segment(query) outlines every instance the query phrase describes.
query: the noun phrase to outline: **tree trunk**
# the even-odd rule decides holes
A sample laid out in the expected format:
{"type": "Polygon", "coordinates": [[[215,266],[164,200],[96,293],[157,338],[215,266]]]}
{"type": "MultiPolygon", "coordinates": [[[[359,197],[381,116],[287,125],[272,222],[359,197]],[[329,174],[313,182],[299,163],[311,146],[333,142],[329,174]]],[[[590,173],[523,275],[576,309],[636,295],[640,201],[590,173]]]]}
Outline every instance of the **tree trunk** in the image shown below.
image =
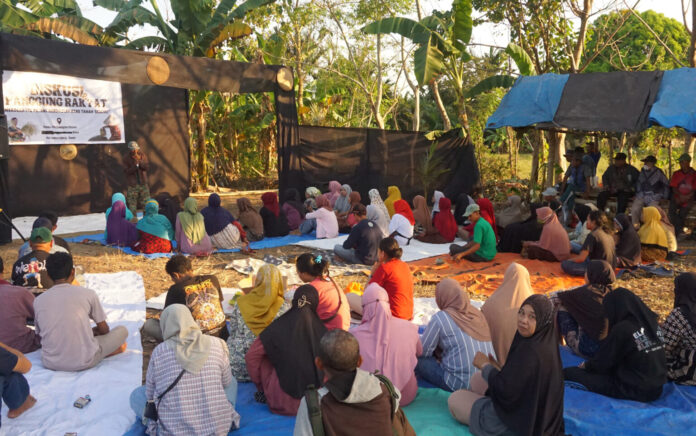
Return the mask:
{"type": "Polygon", "coordinates": [[[533,140],[532,141],[533,152],[532,153],[532,161],[530,179],[530,186],[533,190],[538,186],[539,171],[540,157],[543,146],[543,133],[540,131],[534,131],[532,135],[533,140]]]}
{"type": "Polygon", "coordinates": [[[684,151],[682,152],[689,154],[693,159],[694,151],[694,145],[696,142],[696,135],[692,135],[688,133],[685,133],[684,138],[684,151]]]}
{"type": "Polygon", "coordinates": [[[692,21],[691,42],[689,52],[689,63],[692,68],[696,67],[696,0],[693,0],[691,7],[692,17],[692,21]]]}
{"type": "Polygon", "coordinates": [[[553,186],[558,180],[558,176],[556,172],[556,166],[558,165],[562,167],[561,158],[561,151],[564,147],[566,134],[557,132],[548,132],[548,140],[549,148],[546,171],[546,186],[553,186]]]}
{"type": "Polygon", "coordinates": [[[506,131],[508,139],[508,146],[509,162],[511,177],[517,178],[517,162],[516,160],[518,145],[517,135],[512,127],[506,127],[506,131]]]}
{"type": "Polygon", "coordinates": [[[206,132],[206,123],[204,107],[204,102],[202,101],[195,104],[196,125],[196,136],[197,134],[196,146],[198,155],[197,158],[197,167],[198,183],[199,189],[204,191],[208,189],[207,153],[206,132]]]}
{"type": "Polygon", "coordinates": [[[413,123],[413,130],[417,132],[420,130],[420,91],[417,87],[414,91],[414,100],[413,123]]]}
{"type": "Polygon", "coordinates": [[[441,118],[443,122],[443,130],[448,131],[452,129],[452,125],[443,102],[439,93],[439,87],[437,82],[434,78],[430,83],[431,90],[440,114],[441,118]]]}

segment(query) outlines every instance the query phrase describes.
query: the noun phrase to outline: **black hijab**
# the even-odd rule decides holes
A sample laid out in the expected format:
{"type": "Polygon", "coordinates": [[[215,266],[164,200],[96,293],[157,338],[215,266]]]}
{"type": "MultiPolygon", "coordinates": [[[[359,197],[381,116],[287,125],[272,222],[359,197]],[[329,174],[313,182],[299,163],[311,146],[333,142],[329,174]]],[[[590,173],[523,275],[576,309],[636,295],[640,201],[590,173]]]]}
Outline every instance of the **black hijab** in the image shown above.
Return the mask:
{"type": "Polygon", "coordinates": [[[694,331],[696,331],[696,273],[690,272],[680,274],[680,275],[675,278],[674,299],[674,308],[679,308],[684,316],[688,321],[694,331]]]}
{"type": "Polygon", "coordinates": [[[632,262],[635,266],[641,262],[641,245],[640,238],[628,217],[622,213],[617,215],[614,219],[619,235],[619,240],[616,246],[616,256],[632,262]]]}
{"type": "Polygon", "coordinates": [[[658,336],[658,317],[640,298],[626,288],[618,288],[606,295],[603,301],[603,305],[606,316],[609,322],[609,328],[611,329],[620,322],[627,321],[631,322],[638,327],[642,327],[646,335],[654,341],[661,342],[661,340],[658,336]]]}
{"type": "Polygon", "coordinates": [[[172,197],[168,192],[164,192],[155,196],[155,200],[159,203],[159,214],[166,216],[172,225],[173,229],[175,227],[176,219],[178,213],[183,211],[178,200],[178,197],[172,197]]]}
{"type": "Polygon", "coordinates": [[[498,252],[511,252],[520,253],[522,249],[522,241],[538,241],[544,226],[538,222],[536,212],[538,208],[543,207],[541,203],[532,203],[530,206],[531,216],[523,222],[510,224],[505,228],[501,237],[498,247],[498,252]]]}
{"type": "Polygon", "coordinates": [[[296,399],[301,399],[309,385],[320,386],[322,381],[322,377],[314,362],[315,357],[319,354],[320,339],[327,330],[317,315],[316,311],[319,303],[318,291],[312,285],[303,285],[295,291],[291,309],[271,323],[259,336],[267,356],[276,370],[280,385],[284,392],[296,399]]]}
{"type": "Polygon", "coordinates": [[[530,305],[534,310],[537,322],[534,334],[528,338],[516,333],[505,364],[499,373],[489,377],[489,387],[487,394],[492,400],[497,414],[509,429],[520,435],[553,435],[564,434],[563,406],[564,390],[563,372],[553,318],[553,305],[545,295],[532,295],[525,300],[522,305],[530,305]]]}
{"type": "Polygon", "coordinates": [[[592,260],[588,263],[587,276],[589,284],[569,291],[558,293],[558,297],[561,301],[564,307],[590,337],[597,341],[605,336],[605,316],[602,304],[604,298],[612,289],[612,285],[616,280],[614,271],[610,264],[602,260],[592,260]]]}
{"type": "Polygon", "coordinates": [[[470,204],[469,195],[465,193],[460,193],[456,200],[454,216],[455,220],[458,225],[464,225],[467,219],[464,214],[468,205],[470,204]]]}
{"type": "Polygon", "coordinates": [[[299,192],[294,188],[289,188],[284,192],[283,197],[283,204],[288,204],[298,211],[302,219],[304,220],[306,211],[304,205],[300,200],[299,192]]]}

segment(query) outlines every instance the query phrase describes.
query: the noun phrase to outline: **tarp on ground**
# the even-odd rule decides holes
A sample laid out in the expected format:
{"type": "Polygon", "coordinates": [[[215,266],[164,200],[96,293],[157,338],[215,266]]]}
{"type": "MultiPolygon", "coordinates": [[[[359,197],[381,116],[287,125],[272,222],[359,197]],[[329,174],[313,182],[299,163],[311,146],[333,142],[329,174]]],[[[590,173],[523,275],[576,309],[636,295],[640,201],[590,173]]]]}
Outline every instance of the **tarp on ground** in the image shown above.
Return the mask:
{"type": "Polygon", "coordinates": [[[688,133],[696,134],[696,69],[692,68],[682,68],[677,70],[665,71],[664,73],[659,91],[655,102],[652,107],[649,118],[651,123],[662,126],[667,128],[678,127],[684,128],[688,133]]]}
{"type": "MultiPolygon", "coordinates": [[[[327,190],[329,181],[336,180],[343,184],[349,184],[353,190],[360,192],[364,203],[369,204],[367,193],[372,188],[379,189],[384,199],[388,186],[395,185],[400,188],[403,198],[410,200],[414,195],[423,194],[423,184],[420,170],[432,142],[421,132],[395,131],[359,128],[341,128],[306,126],[299,126],[299,144],[294,147],[286,147],[281,155],[279,180],[281,193],[288,188],[294,188],[302,192],[309,186],[315,186],[323,191],[327,190]]],[[[480,177],[473,146],[456,131],[451,131],[437,138],[436,157],[440,163],[438,168],[446,171],[431,188],[443,190],[444,194],[454,200],[460,192],[468,192],[479,181],[480,177]]]]}
{"type": "Polygon", "coordinates": [[[503,98],[496,112],[488,119],[486,129],[496,129],[503,126],[522,127],[544,122],[552,122],[560,102],[563,91],[569,76],[568,74],[546,74],[538,76],[522,76],[517,79],[513,87],[503,98]]]}

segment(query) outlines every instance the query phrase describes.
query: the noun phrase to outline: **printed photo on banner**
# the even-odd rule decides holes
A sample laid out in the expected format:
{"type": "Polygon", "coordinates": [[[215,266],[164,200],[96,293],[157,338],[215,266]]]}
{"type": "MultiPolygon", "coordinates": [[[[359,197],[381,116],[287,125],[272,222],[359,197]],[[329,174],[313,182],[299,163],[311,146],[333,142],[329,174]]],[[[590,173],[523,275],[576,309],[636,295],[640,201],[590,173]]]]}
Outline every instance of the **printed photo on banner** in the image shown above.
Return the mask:
{"type": "Polygon", "coordinates": [[[4,110],[7,117],[9,141],[11,145],[30,144],[88,144],[125,143],[125,134],[121,87],[119,83],[106,81],[86,79],[68,76],[30,72],[3,71],[4,110]]]}

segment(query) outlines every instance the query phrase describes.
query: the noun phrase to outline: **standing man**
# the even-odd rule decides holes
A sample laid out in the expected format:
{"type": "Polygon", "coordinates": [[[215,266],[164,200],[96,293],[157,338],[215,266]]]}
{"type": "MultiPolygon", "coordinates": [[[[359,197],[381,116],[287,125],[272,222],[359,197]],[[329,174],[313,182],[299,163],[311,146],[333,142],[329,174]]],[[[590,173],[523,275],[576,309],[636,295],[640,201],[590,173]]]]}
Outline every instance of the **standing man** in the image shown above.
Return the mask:
{"type": "Polygon", "coordinates": [[[599,210],[604,210],[608,199],[614,195],[617,199],[617,214],[625,212],[630,200],[635,194],[635,187],[640,174],[636,168],[626,162],[627,157],[625,153],[617,153],[614,157],[614,161],[613,165],[609,166],[602,176],[604,190],[599,193],[597,200],[597,206],[599,210]]]}
{"type": "Polygon", "coordinates": [[[682,234],[686,218],[694,203],[694,189],[696,189],[696,171],[690,166],[691,158],[689,154],[686,153],[681,155],[679,159],[680,169],[673,174],[670,181],[670,185],[672,192],[669,209],[669,218],[675,228],[676,237],[682,234]]]}
{"type": "Polygon", "coordinates": [[[127,200],[127,205],[133,214],[133,216],[137,216],[137,210],[139,206],[144,208],[145,203],[150,199],[150,194],[148,184],[148,178],[149,162],[146,156],[140,149],[138,143],[131,140],[128,144],[129,153],[124,160],[124,171],[126,174],[127,183],[128,187],[126,196],[127,200]]]}
{"type": "Polygon", "coordinates": [[[635,227],[639,227],[641,220],[643,207],[654,206],[659,207],[660,200],[667,199],[669,192],[669,183],[664,173],[660,168],[656,167],[657,160],[655,156],[650,155],[640,161],[645,164],[639,175],[636,187],[637,192],[631,208],[631,216],[632,222],[635,227]]]}

